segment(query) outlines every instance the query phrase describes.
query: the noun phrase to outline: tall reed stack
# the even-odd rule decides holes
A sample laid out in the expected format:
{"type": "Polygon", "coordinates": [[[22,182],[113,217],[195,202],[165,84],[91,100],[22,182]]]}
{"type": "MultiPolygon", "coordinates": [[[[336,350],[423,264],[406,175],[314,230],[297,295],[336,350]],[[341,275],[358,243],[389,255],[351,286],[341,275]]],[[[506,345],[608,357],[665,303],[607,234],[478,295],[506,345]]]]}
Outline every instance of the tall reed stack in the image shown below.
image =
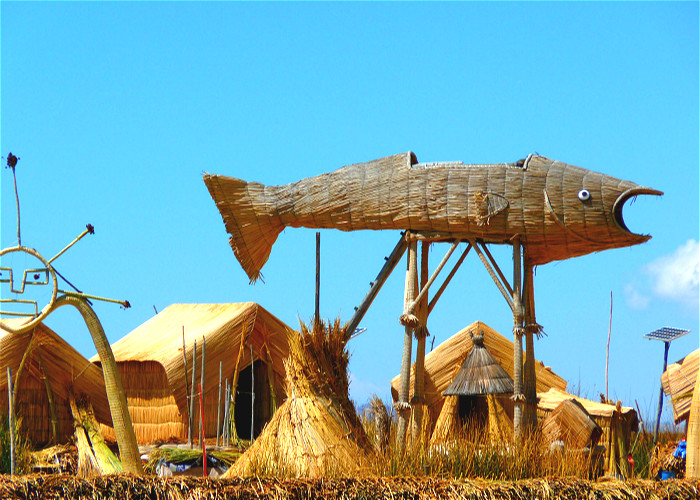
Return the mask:
{"type": "Polygon", "coordinates": [[[226,474],[225,477],[260,475],[273,475],[291,477],[307,477],[352,476],[358,474],[374,453],[348,394],[347,366],[349,358],[346,348],[348,335],[337,319],[334,323],[314,322],[310,329],[301,323],[299,332],[289,332],[289,357],[285,362],[286,375],[287,399],[279,408],[257,439],[226,474]]]}

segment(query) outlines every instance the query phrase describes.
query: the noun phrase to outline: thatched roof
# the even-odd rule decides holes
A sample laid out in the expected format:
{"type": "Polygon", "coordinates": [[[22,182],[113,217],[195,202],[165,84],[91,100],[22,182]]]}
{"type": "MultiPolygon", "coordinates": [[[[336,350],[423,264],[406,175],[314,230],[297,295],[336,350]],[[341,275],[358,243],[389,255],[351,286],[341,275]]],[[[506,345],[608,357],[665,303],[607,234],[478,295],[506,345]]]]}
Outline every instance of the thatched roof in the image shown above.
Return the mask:
{"type": "Polygon", "coordinates": [[[695,350],[679,361],[668,366],[666,370],[662,375],[661,382],[664,393],[670,396],[673,405],[674,421],[676,424],[689,417],[692,396],[697,378],[700,354],[700,350],[695,350]]]}
{"type": "MultiPolygon", "coordinates": [[[[439,411],[444,401],[442,394],[453,380],[462,363],[471,351],[473,346],[471,334],[484,330],[484,345],[498,363],[511,378],[513,374],[513,342],[482,322],[477,321],[463,329],[439,345],[425,357],[425,399],[427,406],[439,411]]],[[[544,392],[553,387],[565,390],[567,385],[566,381],[553,372],[541,362],[536,362],[535,366],[536,378],[536,388],[538,392],[544,392]]],[[[394,400],[398,400],[399,379],[398,375],[391,380],[391,389],[394,400]]],[[[411,384],[409,399],[413,397],[413,389],[414,367],[412,367],[410,378],[411,384]]]]}
{"type": "MultiPolygon", "coordinates": [[[[6,409],[8,395],[6,370],[9,365],[14,377],[31,340],[30,353],[20,375],[17,407],[31,439],[37,444],[45,441],[48,437],[48,404],[43,372],[48,378],[56,403],[59,420],[59,440],[66,440],[73,432],[73,420],[70,412],[69,395],[71,389],[78,398],[82,394],[88,395],[92,403],[95,415],[99,422],[111,425],[112,421],[101,368],[91,363],[56,333],[41,322],[32,330],[22,333],[10,333],[0,327],[0,368],[2,372],[0,379],[0,408],[6,409]]],[[[19,324],[22,320],[9,319],[4,321],[19,324]]]]}
{"type": "Polygon", "coordinates": [[[283,360],[289,355],[287,339],[288,326],[255,302],[222,304],[172,304],[111,346],[117,363],[130,361],[157,362],[164,368],[170,388],[180,411],[186,414],[186,403],[187,399],[182,349],[184,327],[188,363],[191,363],[193,344],[197,341],[197,361],[201,363],[202,336],[206,339],[206,365],[212,368],[205,370],[205,381],[203,390],[207,392],[217,387],[219,382],[219,363],[222,362],[223,372],[227,374],[235,370],[236,356],[242,341],[245,346],[239,370],[251,365],[249,343],[253,343],[253,358],[268,361],[268,350],[274,372],[281,376],[285,374],[283,360]]]}
{"type": "MultiPolygon", "coordinates": [[[[545,392],[538,392],[539,401],[538,408],[547,411],[553,411],[564,401],[573,399],[582,405],[591,417],[600,417],[610,419],[616,410],[616,406],[586,399],[578,397],[553,387],[545,392]]],[[[630,407],[621,407],[620,411],[622,415],[630,419],[636,426],[637,418],[636,411],[630,407]]]]}
{"type": "Polygon", "coordinates": [[[459,370],[451,383],[442,394],[446,396],[456,395],[461,396],[466,396],[492,394],[505,394],[512,393],[514,389],[513,380],[498,363],[488,350],[483,344],[484,338],[482,331],[472,336],[473,348],[462,364],[459,370]]]}

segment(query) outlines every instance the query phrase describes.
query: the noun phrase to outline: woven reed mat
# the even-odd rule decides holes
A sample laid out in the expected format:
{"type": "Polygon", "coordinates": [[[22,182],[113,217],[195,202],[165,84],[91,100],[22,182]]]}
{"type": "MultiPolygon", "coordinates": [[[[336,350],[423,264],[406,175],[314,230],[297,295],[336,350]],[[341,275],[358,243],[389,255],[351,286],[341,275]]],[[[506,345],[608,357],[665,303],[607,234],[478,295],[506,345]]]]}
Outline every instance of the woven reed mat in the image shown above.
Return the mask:
{"type": "Polygon", "coordinates": [[[550,478],[508,482],[459,481],[407,478],[375,478],[357,479],[281,480],[266,478],[215,480],[192,478],[174,478],[138,477],[125,474],[91,479],[81,479],[71,476],[1,476],[0,481],[0,499],[87,499],[91,500],[112,498],[129,499],[213,499],[353,499],[477,499],[481,500],[500,499],[537,499],[541,500],[577,498],[614,500],[631,499],[685,499],[698,498],[700,494],[700,481],[675,480],[662,482],[646,481],[624,482],[617,481],[598,483],[568,478],[550,478]]]}

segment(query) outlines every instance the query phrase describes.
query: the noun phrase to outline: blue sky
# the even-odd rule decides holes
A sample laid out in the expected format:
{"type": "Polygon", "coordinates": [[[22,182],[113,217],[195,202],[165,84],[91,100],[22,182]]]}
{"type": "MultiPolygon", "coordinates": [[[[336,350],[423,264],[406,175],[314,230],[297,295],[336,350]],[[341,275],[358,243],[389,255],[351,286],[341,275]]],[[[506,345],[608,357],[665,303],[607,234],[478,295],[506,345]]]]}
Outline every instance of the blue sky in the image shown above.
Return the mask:
{"type": "MultiPolygon", "coordinates": [[[[131,310],[97,302],[95,306],[111,341],[116,341],[171,303],[256,301],[294,327],[314,313],[315,230],[287,229],[279,238],[263,271],[265,282],[251,286],[230,249],[223,223],[201,179],[203,171],[271,184],[284,184],[351,164],[411,150],[422,161],[460,160],[470,163],[515,161],[533,152],[665,191],[663,198],[641,197],[624,209],[630,229],[654,236],[649,243],[540,266],[536,272],[537,317],[548,335],[536,343],[535,355],[569,381],[569,389],[595,399],[603,389],[611,290],[614,297],[610,367],[610,395],[649,414],[656,412],[663,346],[641,336],[663,325],[690,329],[693,333],[671,344],[671,362],[698,347],[698,122],[698,2],[488,3],[58,3],[1,2],[1,152],[17,154],[23,243],[51,257],[91,223],[97,230],[55,262],[60,272],[84,292],[131,301],[131,310]]],[[[322,230],[321,316],[348,319],[399,237],[396,232],[344,232],[322,230]]],[[[397,319],[402,311],[404,275],[400,264],[361,323],[368,331],[350,343],[351,397],[362,404],[373,391],[388,400],[390,379],[399,372],[403,330],[397,319]]],[[[436,344],[478,319],[510,337],[513,316],[478,260],[471,254],[432,313],[428,326],[436,344]]],[[[47,322],[87,357],[95,351],[78,313],[59,309],[47,322]]],[[[11,172],[2,168],[2,247],[16,245],[16,219],[11,172]]],[[[511,267],[509,248],[492,248],[503,268],[511,267]]],[[[447,251],[447,245],[432,246],[432,269],[447,251]]]]}

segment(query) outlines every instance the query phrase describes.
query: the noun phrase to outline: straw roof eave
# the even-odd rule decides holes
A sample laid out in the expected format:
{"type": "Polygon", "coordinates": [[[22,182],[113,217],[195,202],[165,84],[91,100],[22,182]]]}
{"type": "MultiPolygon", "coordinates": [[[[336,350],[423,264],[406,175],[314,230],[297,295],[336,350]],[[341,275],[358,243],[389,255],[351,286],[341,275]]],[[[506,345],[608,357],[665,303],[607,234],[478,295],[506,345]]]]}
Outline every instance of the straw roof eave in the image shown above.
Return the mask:
{"type": "MultiPolygon", "coordinates": [[[[201,370],[202,339],[205,338],[205,381],[203,390],[207,392],[218,386],[219,366],[221,361],[224,377],[231,376],[235,368],[236,359],[242,342],[243,347],[240,371],[251,364],[250,344],[252,343],[254,360],[271,358],[273,371],[282,378],[285,374],[283,360],[288,354],[286,333],[289,327],[261,306],[253,302],[222,304],[172,304],[111,346],[117,362],[136,361],[151,361],[160,363],[165,371],[171,391],[180,410],[186,411],[187,398],[185,380],[190,380],[192,369],[191,364],[195,340],[197,344],[197,381],[201,370]],[[183,342],[183,326],[188,368],[185,372],[182,350],[183,342]]],[[[100,362],[94,356],[93,362],[100,362]]]]}
{"type": "MultiPolygon", "coordinates": [[[[96,418],[100,423],[111,425],[112,421],[101,368],[94,365],[44,323],[40,323],[34,330],[22,333],[10,333],[0,327],[0,364],[3,368],[10,367],[15,375],[31,340],[32,348],[29,365],[25,365],[21,377],[32,376],[44,378],[39,365],[40,359],[51,386],[52,390],[60,405],[68,405],[69,395],[71,391],[78,396],[82,394],[88,395],[92,404],[96,418]],[[32,341],[32,331],[35,337],[32,341]]],[[[0,399],[7,402],[7,377],[0,378],[0,399]]],[[[12,322],[17,320],[6,320],[12,322]]]]}

